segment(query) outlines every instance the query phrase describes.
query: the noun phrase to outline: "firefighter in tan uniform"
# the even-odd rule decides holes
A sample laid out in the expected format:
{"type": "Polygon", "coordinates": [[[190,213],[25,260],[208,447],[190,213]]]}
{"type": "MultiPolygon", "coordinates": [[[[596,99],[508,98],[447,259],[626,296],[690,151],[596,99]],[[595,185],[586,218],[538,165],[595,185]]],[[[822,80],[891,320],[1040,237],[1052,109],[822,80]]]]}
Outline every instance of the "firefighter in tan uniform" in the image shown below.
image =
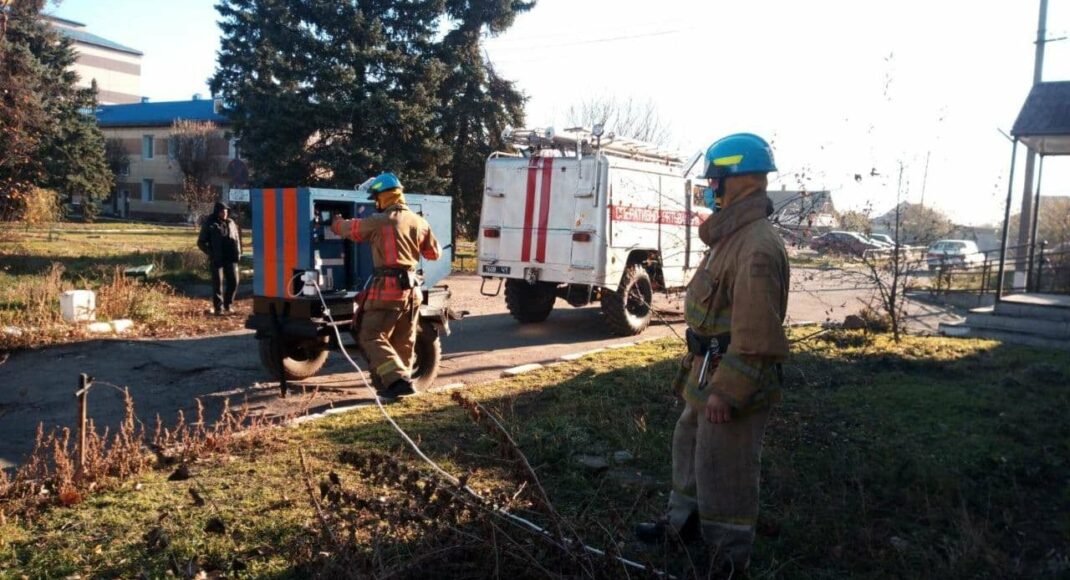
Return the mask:
{"type": "Polygon", "coordinates": [[[384,397],[393,398],[414,394],[411,373],[422,293],[416,271],[421,256],[429,261],[441,258],[439,244],[425,219],[409,209],[404,198],[402,184],[393,173],[384,173],[373,180],[369,191],[379,213],[362,219],[344,220],[336,217],[331,226],[334,233],[354,241],[368,243],[372,250],[374,277],[363,299],[363,314],[358,334],[358,341],[372,369],[384,387],[379,394],[384,397]]]}
{"type": "Polygon", "coordinates": [[[707,177],[721,208],[700,226],[700,237],[710,248],[701,267],[688,286],[685,308],[688,348],[676,386],[687,403],[673,434],[673,485],[667,517],[658,523],[636,525],[636,535],[645,542],[659,542],[675,531],[685,540],[698,539],[699,531],[711,551],[712,564],[725,570],[743,571],[748,567],[757,523],[761,449],[771,407],[779,401],[781,382],[780,363],[788,356],[788,343],[783,328],[789,289],[789,267],[783,242],[767,219],[773,207],[766,193],[767,173],[776,170],[769,144],[753,134],[736,134],[714,143],[707,152],[707,177]]]}

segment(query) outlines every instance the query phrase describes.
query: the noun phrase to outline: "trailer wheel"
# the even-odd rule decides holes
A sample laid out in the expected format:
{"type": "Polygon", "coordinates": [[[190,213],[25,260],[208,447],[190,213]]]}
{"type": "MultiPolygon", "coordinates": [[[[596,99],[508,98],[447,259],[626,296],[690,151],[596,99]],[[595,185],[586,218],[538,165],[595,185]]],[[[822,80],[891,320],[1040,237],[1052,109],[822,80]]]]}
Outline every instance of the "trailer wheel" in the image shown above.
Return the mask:
{"type": "Polygon", "coordinates": [[[411,380],[416,391],[421,392],[431,388],[439,373],[441,358],[441,342],[437,331],[432,324],[426,321],[421,321],[414,346],[413,367],[411,373],[411,380]]]}
{"type": "Polygon", "coordinates": [[[646,270],[639,265],[632,265],[624,272],[619,288],[615,291],[605,291],[601,299],[601,307],[611,332],[623,336],[631,336],[640,334],[649,326],[653,312],[652,306],[653,292],[651,280],[646,270]]]}
{"type": "Polygon", "coordinates": [[[556,297],[556,285],[544,282],[539,282],[533,285],[523,280],[515,279],[507,279],[505,285],[505,295],[507,308],[512,316],[521,323],[534,323],[544,321],[552,311],[556,297]]]}
{"type": "MultiPolygon", "coordinates": [[[[329,337],[307,338],[301,338],[283,337],[281,368],[287,380],[303,380],[313,376],[322,368],[328,357],[329,337]]],[[[259,354],[262,365],[274,376],[276,380],[281,380],[279,373],[280,364],[277,358],[276,342],[278,337],[267,337],[259,340],[259,354]]]]}

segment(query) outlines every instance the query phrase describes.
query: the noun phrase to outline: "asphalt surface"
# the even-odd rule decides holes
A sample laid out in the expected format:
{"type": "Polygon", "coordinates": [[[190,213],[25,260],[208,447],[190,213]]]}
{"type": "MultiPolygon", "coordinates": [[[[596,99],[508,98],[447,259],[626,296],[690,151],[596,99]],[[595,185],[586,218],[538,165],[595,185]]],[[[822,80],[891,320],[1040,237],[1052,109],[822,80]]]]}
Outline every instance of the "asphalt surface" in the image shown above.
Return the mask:
{"type": "MultiPolygon", "coordinates": [[[[213,336],[171,340],[104,340],[15,353],[0,368],[0,468],[21,462],[33,445],[37,425],[74,427],[77,415],[76,392],[80,372],[94,377],[96,383],[89,395],[89,413],[99,428],[118,425],[123,409],[121,393],[112,387],[129,387],[139,419],[151,430],[157,415],[171,424],[181,409],[190,420],[198,398],[202,399],[211,421],[229,398],[231,405],[247,404],[252,412],[276,416],[297,416],[336,407],[370,403],[372,399],[360,374],[355,372],[339,353],[332,353],[325,368],[311,380],[295,385],[289,397],[280,399],[278,386],[260,366],[256,343],[250,331],[213,336]]],[[[470,311],[464,320],[452,322],[452,335],[443,339],[443,360],[436,386],[483,383],[499,378],[503,370],[523,364],[551,362],[564,355],[683,332],[681,297],[654,300],[658,315],[641,337],[613,337],[607,330],[598,307],[573,308],[559,301],[547,322],[519,326],[506,311],[502,295],[492,298],[480,295],[480,277],[457,274],[448,279],[455,309],[470,311]]],[[[865,284],[845,284],[835,272],[795,270],[789,308],[789,322],[838,320],[857,310],[873,296],[873,288],[865,284]]],[[[911,330],[931,333],[939,322],[956,318],[948,309],[911,303],[911,330]]]]}

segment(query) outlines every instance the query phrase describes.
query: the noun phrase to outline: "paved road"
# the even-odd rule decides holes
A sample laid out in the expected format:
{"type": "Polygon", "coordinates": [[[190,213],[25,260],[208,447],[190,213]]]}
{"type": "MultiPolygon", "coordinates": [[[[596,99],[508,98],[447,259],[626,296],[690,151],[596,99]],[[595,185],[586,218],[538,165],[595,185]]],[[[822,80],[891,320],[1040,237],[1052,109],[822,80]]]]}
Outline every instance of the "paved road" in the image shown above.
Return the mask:
{"type": "MultiPolygon", "coordinates": [[[[260,367],[255,342],[249,331],[193,339],[96,341],[14,354],[0,369],[0,468],[20,461],[32,445],[36,426],[73,425],[76,418],[75,392],[79,373],[88,373],[100,383],[89,395],[89,412],[100,427],[117,424],[122,410],[120,395],[103,383],[129,387],[140,418],[149,424],[158,413],[166,422],[173,421],[179,409],[191,416],[195,398],[202,398],[212,417],[222,406],[224,399],[249,405],[253,411],[273,415],[302,414],[336,406],[370,402],[370,394],[342,356],[334,353],[319,376],[296,387],[298,391],[286,399],[279,399],[277,386],[260,367]]],[[[605,328],[598,307],[573,308],[561,303],[545,323],[520,326],[506,313],[503,297],[485,298],[479,294],[480,277],[457,274],[449,279],[456,308],[471,311],[466,319],[452,323],[453,334],[443,340],[444,358],[437,385],[484,382],[499,378],[503,369],[527,363],[552,361],[563,355],[635,341],[631,338],[612,337],[605,328]]],[[[788,313],[792,321],[842,320],[872,294],[872,288],[845,286],[833,272],[797,271],[788,313]]],[[[681,301],[657,299],[654,306],[663,314],[641,338],[682,334],[681,301]]],[[[945,310],[914,304],[914,330],[933,330],[938,321],[949,319],[945,310]]]]}

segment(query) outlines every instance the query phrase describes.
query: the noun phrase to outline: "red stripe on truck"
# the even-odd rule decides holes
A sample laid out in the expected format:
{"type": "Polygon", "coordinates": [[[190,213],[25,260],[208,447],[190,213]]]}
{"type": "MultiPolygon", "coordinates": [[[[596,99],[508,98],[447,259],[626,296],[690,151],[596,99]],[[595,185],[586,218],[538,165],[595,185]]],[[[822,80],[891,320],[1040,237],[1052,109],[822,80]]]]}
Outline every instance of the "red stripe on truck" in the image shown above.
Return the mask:
{"type": "Polygon", "coordinates": [[[532,157],[529,162],[526,195],[526,199],[522,245],[522,253],[521,260],[525,262],[530,261],[530,255],[532,231],[534,215],[535,192],[537,175],[538,161],[538,157],[532,157]]]}
{"type": "Polygon", "coordinates": [[[548,224],[550,210],[553,158],[543,158],[541,190],[539,230],[539,240],[535,260],[541,263],[545,263],[547,242],[548,224]]]}

